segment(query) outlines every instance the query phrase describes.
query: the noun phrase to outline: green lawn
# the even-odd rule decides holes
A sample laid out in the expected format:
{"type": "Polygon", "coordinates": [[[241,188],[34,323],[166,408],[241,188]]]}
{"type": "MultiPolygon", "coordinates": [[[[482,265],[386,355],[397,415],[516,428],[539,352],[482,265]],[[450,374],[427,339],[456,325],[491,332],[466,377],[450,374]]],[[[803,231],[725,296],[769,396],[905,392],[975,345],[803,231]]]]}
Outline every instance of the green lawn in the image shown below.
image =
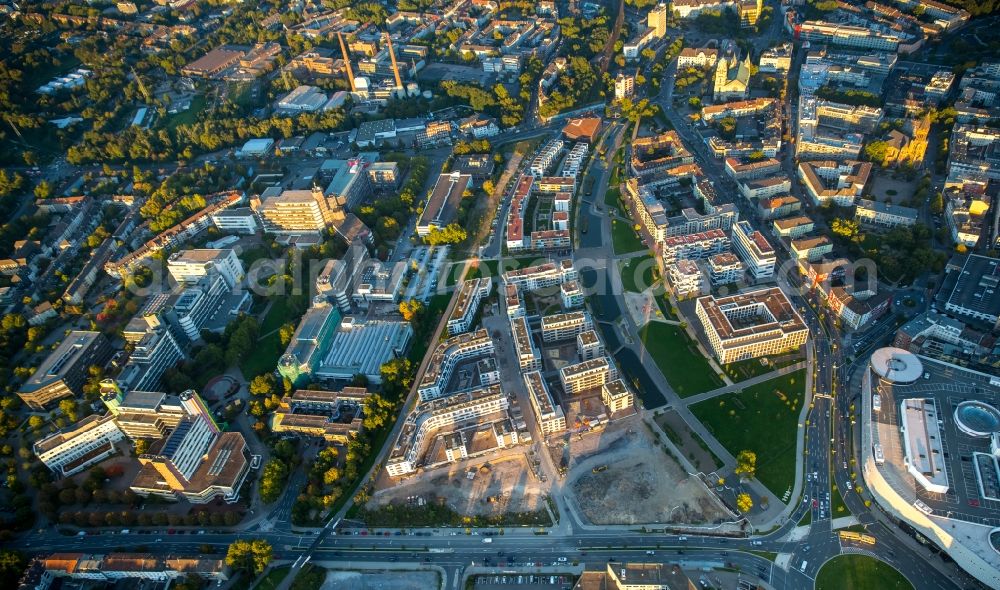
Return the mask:
{"type": "Polygon", "coordinates": [[[659,280],[659,270],[654,259],[650,256],[643,256],[619,262],[619,268],[622,280],[623,288],[628,291],[639,293],[643,292],[659,280]]]}
{"type": "Polygon", "coordinates": [[[677,320],[677,316],[670,303],[666,295],[665,294],[656,298],[656,300],[664,319],[677,320]]]}
{"type": "Polygon", "coordinates": [[[832,484],[831,495],[831,507],[830,505],[831,512],[830,517],[833,518],[849,516],[850,514],[843,500],[838,484],[832,484]]]}
{"type": "Polygon", "coordinates": [[[255,590],[275,590],[288,574],[291,568],[290,566],[282,566],[270,570],[263,578],[261,578],[255,587],[255,590]]]}
{"type": "Polygon", "coordinates": [[[733,393],[696,404],[690,408],[694,414],[733,456],[745,449],[754,451],[757,456],[757,479],[780,498],[793,485],[795,470],[796,433],[798,428],[798,417],[804,397],[805,369],[745,389],[739,393],[733,393]]]}
{"type": "Polygon", "coordinates": [[[686,397],[718,388],[723,384],[707,361],[700,353],[683,329],[678,326],[657,322],[650,322],[640,330],[640,336],[648,352],[672,387],[680,397],[686,397]]]}
{"type": "Polygon", "coordinates": [[[738,382],[750,379],[796,363],[805,359],[801,354],[791,354],[768,358],[768,364],[762,364],[760,358],[740,361],[723,366],[724,371],[733,381],[738,382]]]}
{"type": "Polygon", "coordinates": [[[915,587],[898,571],[891,566],[872,557],[855,554],[839,555],[827,562],[820,570],[815,581],[815,590],[911,590],[915,587]]]}
{"type": "Polygon", "coordinates": [[[292,320],[290,311],[286,298],[271,298],[272,304],[266,316],[260,326],[259,331],[260,334],[267,334],[272,331],[279,329],[285,323],[292,320]]]}
{"type": "Polygon", "coordinates": [[[258,340],[254,349],[240,364],[240,368],[245,378],[249,380],[260,374],[270,372],[276,368],[278,359],[284,351],[281,346],[280,336],[277,331],[258,340]]]}
{"type": "Polygon", "coordinates": [[[812,511],[811,510],[807,510],[801,519],[798,523],[798,526],[803,526],[811,524],[811,517],[812,511]]]}
{"type": "Polygon", "coordinates": [[[605,193],[604,200],[606,206],[610,208],[615,207],[621,208],[620,198],[622,193],[618,187],[614,186],[608,188],[605,193]]]}
{"type": "Polygon", "coordinates": [[[207,98],[200,94],[193,97],[190,106],[187,110],[167,117],[164,124],[165,129],[172,130],[178,126],[183,124],[188,125],[192,124],[196,122],[199,114],[207,106],[207,98]]]}
{"type": "Polygon", "coordinates": [[[290,590],[319,590],[323,585],[326,578],[327,570],[312,564],[307,564],[295,577],[290,586],[290,590]]]}
{"type": "Polygon", "coordinates": [[[642,241],[629,224],[618,220],[612,220],[612,240],[615,254],[626,254],[643,250],[646,248],[642,241]]]}

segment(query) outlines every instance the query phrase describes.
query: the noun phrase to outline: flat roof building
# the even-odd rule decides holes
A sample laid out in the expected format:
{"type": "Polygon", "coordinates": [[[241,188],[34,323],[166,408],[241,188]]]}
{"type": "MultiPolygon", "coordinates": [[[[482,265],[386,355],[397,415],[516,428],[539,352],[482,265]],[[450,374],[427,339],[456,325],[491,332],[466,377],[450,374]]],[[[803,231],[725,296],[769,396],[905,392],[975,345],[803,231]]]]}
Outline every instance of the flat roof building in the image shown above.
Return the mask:
{"type": "Polygon", "coordinates": [[[543,437],[566,430],[566,421],[564,413],[561,407],[555,404],[547,385],[539,371],[535,370],[525,373],[523,377],[530,402],[540,431],[543,437]]]}
{"type": "Polygon", "coordinates": [[[82,388],[87,378],[89,366],[96,365],[102,367],[112,354],[112,348],[108,341],[99,331],[71,331],[60,344],[41,364],[38,368],[18,390],[18,395],[30,409],[42,411],[61,399],[82,394],[82,388]]]}
{"type": "Polygon", "coordinates": [[[782,291],[777,286],[720,298],[710,296],[700,297],[696,303],[696,313],[710,346],[720,363],[727,364],[741,360],[776,354],[784,351],[796,349],[805,343],[808,335],[808,328],[782,291]]]}
{"type": "Polygon", "coordinates": [[[104,416],[91,415],[76,423],[36,442],[33,447],[36,456],[47,467],[60,476],[65,477],[78,473],[112,455],[117,451],[115,444],[123,439],[124,435],[115,422],[113,415],[108,414],[104,416]]]}
{"type": "Polygon", "coordinates": [[[431,194],[426,203],[418,221],[416,230],[418,235],[425,237],[435,230],[442,229],[453,221],[464,193],[472,184],[472,178],[469,174],[451,173],[439,175],[431,194]]]}
{"type": "Polygon", "coordinates": [[[371,394],[364,387],[345,387],[340,391],[299,390],[288,396],[283,397],[279,405],[272,414],[270,424],[272,432],[278,433],[291,432],[313,437],[323,438],[326,442],[344,446],[363,428],[364,406],[371,394]]]}
{"type": "Polygon", "coordinates": [[[907,470],[914,478],[920,486],[929,492],[943,494],[948,493],[949,483],[936,403],[934,399],[911,398],[903,400],[900,405],[900,428],[905,453],[904,459],[907,470]]]}

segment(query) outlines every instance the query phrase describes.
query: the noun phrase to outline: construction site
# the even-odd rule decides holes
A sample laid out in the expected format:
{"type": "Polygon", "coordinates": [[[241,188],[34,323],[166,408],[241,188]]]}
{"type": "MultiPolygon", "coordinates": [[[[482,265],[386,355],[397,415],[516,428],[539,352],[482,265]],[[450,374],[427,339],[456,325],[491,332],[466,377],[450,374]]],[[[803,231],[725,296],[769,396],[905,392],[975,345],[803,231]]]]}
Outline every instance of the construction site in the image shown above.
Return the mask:
{"type": "Polygon", "coordinates": [[[736,520],[715,495],[697,476],[689,475],[651,436],[646,426],[638,416],[613,421],[604,431],[570,436],[562,449],[552,449],[562,453],[568,469],[564,487],[567,500],[581,519],[592,525],[670,524],[677,525],[710,525],[736,520]]]}
{"type": "Polygon", "coordinates": [[[464,516],[496,517],[509,513],[523,513],[544,510],[549,486],[536,476],[537,466],[526,447],[523,452],[452,465],[447,469],[438,469],[420,474],[376,491],[366,506],[366,510],[374,510],[389,504],[419,506],[427,504],[444,505],[464,516]]]}

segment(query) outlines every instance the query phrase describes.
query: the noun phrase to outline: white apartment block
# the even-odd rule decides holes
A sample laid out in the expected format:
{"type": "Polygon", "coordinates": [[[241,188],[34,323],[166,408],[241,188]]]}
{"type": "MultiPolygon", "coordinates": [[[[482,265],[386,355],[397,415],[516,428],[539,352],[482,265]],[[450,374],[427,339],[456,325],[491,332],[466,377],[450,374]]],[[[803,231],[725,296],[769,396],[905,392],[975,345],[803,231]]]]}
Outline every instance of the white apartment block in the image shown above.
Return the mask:
{"type": "Polygon", "coordinates": [[[663,259],[666,264],[672,264],[682,259],[695,260],[705,259],[712,255],[727,251],[730,246],[730,238],[720,229],[713,229],[705,232],[676,236],[667,237],[663,243],[663,259]]]}
{"type": "Polygon", "coordinates": [[[564,413],[561,407],[555,404],[547,385],[539,371],[535,370],[525,373],[523,377],[530,402],[543,437],[566,430],[566,421],[564,413]]]}
{"type": "Polygon", "coordinates": [[[903,40],[900,36],[895,34],[871,29],[866,27],[845,25],[821,21],[805,21],[798,26],[799,36],[805,40],[849,47],[890,51],[896,51],[903,40]]]}
{"type": "Polygon", "coordinates": [[[772,225],[774,233],[779,237],[791,238],[792,239],[804,236],[812,232],[815,228],[815,224],[813,220],[807,216],[801,215],[799,216],[784,218],[774,220],[772,225]]]}
{"type": "Polygon", "coordinates": [[[618,379],[602,385],[602,401],[607,408],[609,413],[623,411],[631,408],[634,404],[634,396],[622,379],[618,379]]]}
{"type": "Polygon", "coordinates": [[[522,317],[527,313],[524,307],[517,288],[513,285],[505,285],[505,308],[509,319],[511,320],[522,317]]]}
{"type": "Polygon", "coordinates": [[[719,362],[723,364],[780,353],[790,349],[796,349],[805,343],[809,329],[782,291],[775,287],[719,298],[708,296],[699,298],[696,303],[696,314],[709,341],[710,346],[719,362]]]}
{"type": "Polygon", "coordinates": [[[240,234],[253,234],[258,230],[259,226],[256,216],[252,210],[248,206],[243,208],[227,209],[215,212],[209,216],[213,224],[220,230],[224,232],[230,232],[240,234]]]}
{"type": "Polygon", "coordinates": [[[778,175],[745,180],[741,181],[738,186],[743,197],[751,201],[756,201],[776,196],[790,193],[791,189],[791,182],[789,178],[783,174],[778,175]]]}
{"type": "Polygon", "coordinates": [[[577,342],[578,354],[581,361],[585,361],[604,356],[605,354],[605,348],[603,343],[594,329],[582,332],[577,337],[577,342]]]}
{"type": "MultiPolygon", "coordinates": [[[[589,145],[585,142],[577,142],[563,160],[560,176],[565,177],[577,177],[585,161],[589,151],[589,145]]],[[[568,212],[568,202],[563,205],[568,212]]],[[[567,192],[558,194],[572,194],[567,192]]]]}
{"type": "Polygon", "coordinates": [[[635,86],[635,79],[633,76],[624,74],[620,72],[615,80],[615,98],[619,100],[625,98],[630,97],[634,94],[635,86]]]}
{"type": "Polygon", "coordinates": [[[492,291],[492,280],[486,277],[464,281],[460,289],[455,306],[447,324],[449,335],[453,336],[466,332],[470,329],[478,311],[482,299],[489,296],[492,291]]]}
{"type": "Polygon", "coordinates": [[[386,463],[387,474],[395,478],[414,472],[419,465],[425,442],[431,440],[439,430],[459,424],[472,422],[483,416],[505,411],[509,406],[508,399],[498,384],[486,388],[454,394],[444,398],[420,403],[407,417],[386,463]]]}
{"type": "Polygon", "coordinates": [[[739,158],[730,157],[725,159],[725,171],[733,179],[738,181],[751,180],[772,176],[780,172],[781,168],[781,162],[773,158],[769,158],[762,160],[751,162],[742,162],[739,158]]]}
{"type": "Polygon", "coordinates": [[[740,259],[744,263],[755,279],[759,280],[766,279],[774,275],[776,256],[774,249],[760,231],[753,230],[752,226],[746,221],[741,221],[733,226],[732,237],[733,249],[740,259]]]}
{"type": "Polygon", "coordinates": [[[418,395],[422,401],[429,401],[445,395],[445,389],[456,366],[461,362],[474,360],[493,355],[495,351],[494,343],[487,330],[481,329],[474,332],[457,335],[449,338],[437,345],[433,353],[429,364],[418,387],[418,395]]]}
{"type": "Polygon", "coordinates": [[[511,320],[511,332],[515,347],[515,353],[518,359],[519,367],[521,371],[530,371],[542,369],[542,364],[541,355],[534,343],[526,318],[522,316],[511,320]]]}
{"type": "Polygon", "coordinates": [[[535,266],[505,272],[502,276],[503,284],[512,285],[521,290],[532,291],[548,287],[560,285],[565,282],[578,279],[578,273],[574,267],[571,259],[564,259],[557,263],[550,262],[535,266]]]}
{"type": "Polygon", "coordinates": [[[560,378],[564,391],[571,396],[583,391],[599,387],[618,378],[617,368],[607,356],[597,358],[572,365],[565,366],[560,369],[560,378]]]}
{"type": "Polygon", "coordinates": [[[851,160],[839,161],[828,160],[824,161],[802,162],[798,165],[798,175],[806,192],[814,204],[818,206],[830,202],[843,207],[853,206],[856,199],[861,196],[871,173],[872,163],[851,160]]]}
{"type": "Polygon", "coordinates": [[[173,279],[179,283],[196,283],[202,278],[214,272],[223,276],[230,288],[237,286],[242,280],[245,274],[241,263],[234,250],[230,249],[194,249],[177,252],[169,256],[167,263],[167,269],[173,279]]]}
{"type": "Polygon", "coordinates": [[[136,343],[126,365],[118,376],[117,381],[122,390],[154,391],[158,390],[162,374],[184,357],[183,351],[170,331],[162,326],[148,329],[136,343]]]}
{"type": "Polygon", "coordinates": [[[170,321],[176,322],[187,338],[192,341],[198,340],[201,336],[201,329],[213,316],[217,312],[228,290],[226,281],[220,274],[205,278],[196,285],[187,288],[168,302],[168,309],[165,314],[170,321]]]}
{"type": "Polygon", "coordinates": [[[901,226],[908,227],[915,225],[919,214],[918,209],[864,199],[858,199],[855,214],[856,220],[865,225],[885,229],[889,229],[901,226]]]}
{"type": "Polygon", "coordinates": [[[742,279],[744,272],[744,267],[737,256],[730,252],[719,253],[708,258],[709,277],[712,285],[723,285],[737,283],[742,279]]]}
{"type": "Polygon", "coordinates": [[[560,285],[560,293],[563,309],[571,309],[581,307],[584,303],[584,295],[578,281],[573,280],[560,285]]]}
{"type": "Polygon", "coordinates": [[[103,416],[91,415],[71,426],[36,442],[32,448],[39,460],[59,476],[66,477],[78,473],[112,455],[116,452],[115,443],[124,439],[124,435],[117,425],[112,414],[103,416]]]}
{"type": "Polygon", "coordinates": [[[552,165],[563,149],[564,145],[564,141],[557,138],[549,141],[536,154],[529,167],[529,171],[532,176],[536,178],[546,176],[552,165]]]}
{"type": "Polygon", "coordinates": [[[593,323],[589,313],[585,311],[567,313],[543,316],[541,320],[541,327],[543,342],[548,343],[576,338],[580,333],[593,329],[593,323]]]}
{"type": "Polygon", "coordinates": [[[715,66],[718,58],[718,50],[713,48],[683,48],[677,58],[677,69],[680,70],[690,67],[699,68],[710,68],[715,66]]]}
{"type": "Polygon", "coordinates": [[[833,242],[826,236],[808,236],[790,240],[790,248],[794,258],[798,260],[806,260],[812,262],[820,260],[827,254],[831,253],[833,249],[833,242]]]}
{"type": "Polygon", "coordinates": [[[682,298],[694,295],[700,295],[704,287],[704,276],[697,264],[693,260],[681,259],[667,266],[667,276],[676,296],[682,298]]]}
{"type": "Polygon", "coordinates": [[[791,65],[791,59],[793,51],[793,45],[790,43],[785,43],[780,46],[775,47],[764,50],[760,55],[759,68],[760,72],[789,72],[791,65]]]}

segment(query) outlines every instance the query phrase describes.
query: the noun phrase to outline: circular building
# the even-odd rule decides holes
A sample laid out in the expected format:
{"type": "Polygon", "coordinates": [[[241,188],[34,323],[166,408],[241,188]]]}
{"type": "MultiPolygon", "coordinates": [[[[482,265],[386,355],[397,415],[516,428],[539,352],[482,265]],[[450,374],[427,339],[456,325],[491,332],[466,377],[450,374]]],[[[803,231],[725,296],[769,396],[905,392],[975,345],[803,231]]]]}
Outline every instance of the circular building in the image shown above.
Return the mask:
{"type": "Polygon", "coordinates": [[[1000,410],[984,402],[971,400],[962,402],[957,406],[954,414],[956,425],[961,432],[968,436],[978,438],[986,438],[1000,431],[1000,410]]]}
{"type": "Polygon", "coordinates": [[[870,361],[871,368],[880,378],[894,383],[905,384],[913,383],[922,375],[923,371],[922,363],[917,356],[903,349],[894,347],[886,347],[876,350],[872,355],[870,361]]]}

